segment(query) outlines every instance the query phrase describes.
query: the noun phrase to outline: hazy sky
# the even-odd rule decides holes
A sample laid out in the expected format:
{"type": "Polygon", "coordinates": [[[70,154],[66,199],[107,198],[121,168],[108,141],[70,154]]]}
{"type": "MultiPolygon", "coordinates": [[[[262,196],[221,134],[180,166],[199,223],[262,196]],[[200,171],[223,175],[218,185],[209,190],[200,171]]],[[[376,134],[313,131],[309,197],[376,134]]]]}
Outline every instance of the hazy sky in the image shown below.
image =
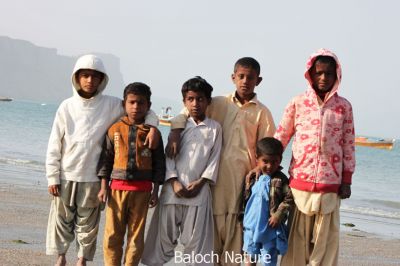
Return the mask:
{"type": "MultiPolygon", "coordinates": [[[[311,53],[322,47],[332,49],[338,56],[343,66],[343,80],[339,92],[353,104],[357,134],[400,138],[399,107],[400,85],[400,2],[395,0],[389,1],[346,0],[326,1],[254,1],[216,0],[120,1],[98,0],[94,1],[14,0],[2,3],[0,10],[0,35],[26,40],[40,46],[56,48],[61,55],[78,55],[90,52],[112,53],[121,59],[121,68],[125,82],[140,81],[150,84],[154,95],[180,101],[180,87],[184,81],[199,74],[214,86],[214,95],[226,94],[234,90],[230,77],[235,60],[244,56],[252,56],[260,62],[263,81],[257,89],[259,99],[269,107],[277,124],[289,99],[307,89],[303,74],[306,60],[311,53]]],[[[123,88],[111,88],[108,93],[121,97],[123,88]]]]}

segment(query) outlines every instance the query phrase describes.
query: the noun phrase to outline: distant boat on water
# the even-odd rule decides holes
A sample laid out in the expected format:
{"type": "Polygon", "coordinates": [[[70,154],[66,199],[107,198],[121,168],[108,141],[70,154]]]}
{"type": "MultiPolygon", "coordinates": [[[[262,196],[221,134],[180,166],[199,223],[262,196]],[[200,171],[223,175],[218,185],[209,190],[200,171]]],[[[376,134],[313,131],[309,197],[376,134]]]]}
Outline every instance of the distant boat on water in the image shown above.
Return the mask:
{"type": "Polygon", "coordinates": [[[395,139],[382,139],[372,138],[361,136],[356,136],[355,140],[355,144],[359,146],[373,147],[374,148],[386,149],[390,150],[393,149],[395,139]]]}
{"type": "Polygon", "coordinates": [[[158,116],[160,125],[167,126],[171,126],[171,121],[174,116],[171,114],[172,108],[170,107],[162,107],[161,113],[158,116]]]}
{"type": "Polygon", "coordinates": [[[1,97],[0,95],[0,101],[11,101],[14,99],[6,97],[1,97]]]}

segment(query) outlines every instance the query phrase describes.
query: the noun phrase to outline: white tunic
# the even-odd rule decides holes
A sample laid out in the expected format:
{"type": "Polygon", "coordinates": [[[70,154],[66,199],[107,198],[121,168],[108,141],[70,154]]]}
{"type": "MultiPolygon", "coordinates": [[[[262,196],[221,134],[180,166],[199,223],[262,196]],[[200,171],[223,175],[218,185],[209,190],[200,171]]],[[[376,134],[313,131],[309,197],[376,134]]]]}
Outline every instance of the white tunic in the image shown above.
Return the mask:
{"type": "MultiPolygon", "coordinates": [[[[181,135],[181,141],[179,153],[174,159],[166,158],[166,165],[167,169],[166,174],[166,182],[170,179],[176,177],[185,186],[194,181],[201,178],[205,178],[209,180],[211,184],[215,184],[217,179],[219,159],[222,143],[222,129],[217,121],[207,118],[198,124],[191,117],[186,121],[186,126],[181,135]]],[[[160,200],[160,204],[180,204],[188,206],[198,206],[204,204],[206,198],[211,196],[208,183],[204,185],[201,191],[196,197],[188,198],[177,197],[169,183],[165,183],[162,189],[160,200]]]]}

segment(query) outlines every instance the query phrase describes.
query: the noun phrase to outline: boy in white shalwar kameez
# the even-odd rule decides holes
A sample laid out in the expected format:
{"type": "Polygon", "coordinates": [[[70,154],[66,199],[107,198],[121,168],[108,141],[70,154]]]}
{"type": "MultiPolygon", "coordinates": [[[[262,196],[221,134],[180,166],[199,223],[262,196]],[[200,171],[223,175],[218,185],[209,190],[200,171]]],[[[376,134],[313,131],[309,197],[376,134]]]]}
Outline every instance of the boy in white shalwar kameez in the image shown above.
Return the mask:
{"type": "Polygon", "coordinates": [[[181,254],[184,258],[190,255],[192,259],[197,255],[197,261],[192,260],[189,265],[204,265],[214,264],[200,258],[208,258],[213,251],[214,234],[212,208],[212,202],[210,186],[216,182],[220,154],[222,142],[222,133],[221,126],[215,121],[206,117],[205,112],[211,100],[212,87],[203,79],[198,76],[184,83],[182,89],[183,100],[190,116],[181,135],[181,144],[179,153],[175,159],[167,158],[166,164],[167,168],[166,177],[160,197],[160,201],[154,213],[148,233],[142,258],[142,263],[150,266],[162,265],[170,260],[176,255],[174,251],[179,239],[184,248],[181,254]]]}

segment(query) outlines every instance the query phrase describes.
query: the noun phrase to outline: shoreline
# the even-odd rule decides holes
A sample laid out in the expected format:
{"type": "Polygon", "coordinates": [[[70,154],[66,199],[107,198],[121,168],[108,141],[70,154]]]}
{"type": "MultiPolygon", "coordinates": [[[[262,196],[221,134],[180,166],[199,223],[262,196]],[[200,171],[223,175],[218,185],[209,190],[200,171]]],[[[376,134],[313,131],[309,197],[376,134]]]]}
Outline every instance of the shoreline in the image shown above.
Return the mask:
{"type": "MultiPolygon", "coordinates": [[[[45,256],[45,248],[46,229],[51,197],[44,186],[40,184],[25,185],[0,182],[0,229],[0,261],[5,265],[53,265],[55,261],[55,256],[45,256]]],[[[366,216],[345,212],[341,212],[341,231],[339,265],[389,265],[400,264],[400,257],[397,253],[400,249],[400,238],[396,233],[400,230],[399,226],[381,219],[371,219],[366,216]],[[345,227],[344,223],[356,225],[354,227],[345,227]]],[[[102,240],[104,225],[104,215],[102,214],[96,254],[93,262],[87,264],[92,265],[103,265],[102,240]]],[[[76,262],[75,246],[73,242],[67,255],[68,263],[76,262]]],[[[185,265],[172,261],[165,265],[185,265]]],[[[147,225],[153,212],[149,210],[147,225]]]]}

